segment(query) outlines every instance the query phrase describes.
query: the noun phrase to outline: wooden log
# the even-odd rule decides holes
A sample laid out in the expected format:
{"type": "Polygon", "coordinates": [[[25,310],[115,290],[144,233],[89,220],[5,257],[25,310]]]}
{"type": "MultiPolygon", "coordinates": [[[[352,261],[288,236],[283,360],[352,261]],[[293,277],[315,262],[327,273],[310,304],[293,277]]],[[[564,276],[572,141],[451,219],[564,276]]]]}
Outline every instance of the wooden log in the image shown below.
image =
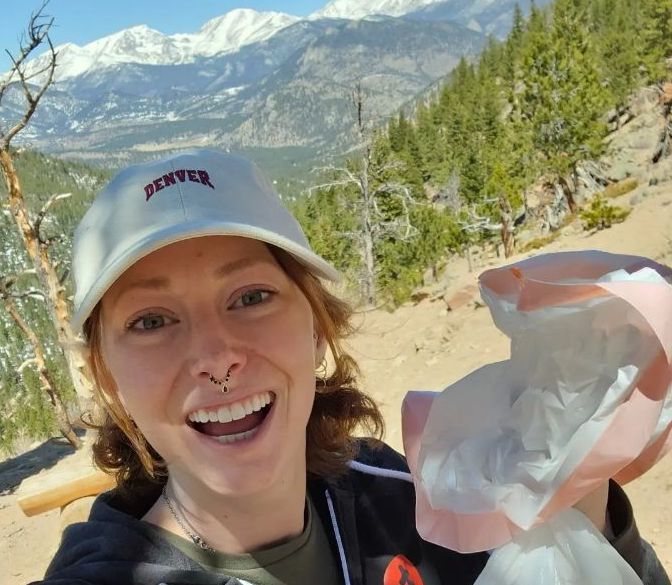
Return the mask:
{"type": "Polygon", "coordinates": [[[34,516],[56,508],[62,508],[74,501],[89,496],[94,496],[115,486],[114,478],[89,464],[83,464],[65,468],[51,470],[26,479],[22,483],[17,491],[17,502],[26,516],[34,516]]]}
{"type": "Polygon", "coordinates": [[[88,496],[73,501],[61,508],[60,521],[61,532],[68,526],[74,523],[87,521],[95,496],[88,496]]]}

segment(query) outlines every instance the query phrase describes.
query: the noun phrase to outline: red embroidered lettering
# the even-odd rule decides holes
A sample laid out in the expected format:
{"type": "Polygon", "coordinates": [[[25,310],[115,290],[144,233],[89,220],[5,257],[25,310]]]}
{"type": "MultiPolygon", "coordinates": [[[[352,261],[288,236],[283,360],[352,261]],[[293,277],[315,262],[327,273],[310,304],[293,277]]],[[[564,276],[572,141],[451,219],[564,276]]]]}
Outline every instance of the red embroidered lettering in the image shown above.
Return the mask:
{"type": "Polygon", "coordinates": [[[215,189],[214,185],[211,182],[208,174],[207,171],[203,170],[198,170],[198,175],[202,184],[206,185],[213,189],[215,189]]]}
{"type": "Polygon", "coordinates": [[[184,169],[178,169],[158,177],[144,187],[147,202],[154,194],[179,182],[185,182],[187,179],[192,182],[200,183],[214,190],[216,188],[211,181],[208,172],[204,170],[184,169]]]}

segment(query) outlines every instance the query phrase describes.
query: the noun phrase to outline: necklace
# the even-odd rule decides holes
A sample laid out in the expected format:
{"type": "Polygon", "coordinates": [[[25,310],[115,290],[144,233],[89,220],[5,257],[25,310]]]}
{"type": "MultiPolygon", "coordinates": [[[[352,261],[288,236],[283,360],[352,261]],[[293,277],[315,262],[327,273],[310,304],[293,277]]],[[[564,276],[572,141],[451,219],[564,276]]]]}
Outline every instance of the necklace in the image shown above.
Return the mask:
{"type": "Polygon", "coordinates": [[[191,539],[194,544],[207,551],[212,552],[216,552],[202,537],[194,532],[188,527],[186,518],[181,518],[167,494],[167,484],[164,484],[162,491],[162,496],[168,508],[176,522],[187,536],[191,539]]]}

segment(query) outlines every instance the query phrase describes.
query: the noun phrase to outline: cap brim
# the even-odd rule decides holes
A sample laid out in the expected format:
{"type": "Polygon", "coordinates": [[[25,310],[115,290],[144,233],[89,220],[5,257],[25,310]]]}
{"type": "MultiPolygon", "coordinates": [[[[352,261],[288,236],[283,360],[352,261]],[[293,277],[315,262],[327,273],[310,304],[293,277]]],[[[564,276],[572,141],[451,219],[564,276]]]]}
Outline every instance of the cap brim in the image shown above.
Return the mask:
{"type": "Polygon", "coordinates": [[[176,242],[199,237],[222,235],[247,237],[274,245],[290,253],[314,275],[337,283],[341,278],[340,272],[318,255],[313,253],[289,239],[280,236],[273,232],[243,224],[199,220],[173,225],[146,235],[124,249],[124,252],[101,269],[100,274],[79,306],[72,315],[71,324],[74,331],[79,333],[91,312],[105,293],[124,272],[139,260],[157,250],[176,242]]]}

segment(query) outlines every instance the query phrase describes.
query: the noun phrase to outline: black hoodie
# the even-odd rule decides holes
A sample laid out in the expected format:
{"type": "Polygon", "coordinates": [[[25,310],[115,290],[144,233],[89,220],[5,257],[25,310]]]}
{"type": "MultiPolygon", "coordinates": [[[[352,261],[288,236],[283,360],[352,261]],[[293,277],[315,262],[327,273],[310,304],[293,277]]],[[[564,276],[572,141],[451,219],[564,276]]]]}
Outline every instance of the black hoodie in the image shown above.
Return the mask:
{"type": "MultiPolygon", "coordinates": [[[[310,479],[308,485],[309,493],[327,531],[345,585],[370,585],[397,582],[401,585],[470,585],[474,583],[489,558],[487,553],[460,554],[423,541],[416,532],[414,491],[404,458],[389,447],[373,449],[363,444],[356,461],[351,462],[349,473],[334,481],[310,479]]],[[[115,490],[102,494],[95,502],[88,521],[72,525],[65,530],[61,544],[46,573],[44,585],[238,585],[239,581],[224,574],[208,571],[171,544],[151,525],[139,520],[160,495],[160,486],[130,501],[115,490]]],[[[629,502],[623,491],[612,481],[608,507],[615,538],[611,543],[640,576],[644,585],[671,585],[652,548],[640,539],[629,502]]]]}

